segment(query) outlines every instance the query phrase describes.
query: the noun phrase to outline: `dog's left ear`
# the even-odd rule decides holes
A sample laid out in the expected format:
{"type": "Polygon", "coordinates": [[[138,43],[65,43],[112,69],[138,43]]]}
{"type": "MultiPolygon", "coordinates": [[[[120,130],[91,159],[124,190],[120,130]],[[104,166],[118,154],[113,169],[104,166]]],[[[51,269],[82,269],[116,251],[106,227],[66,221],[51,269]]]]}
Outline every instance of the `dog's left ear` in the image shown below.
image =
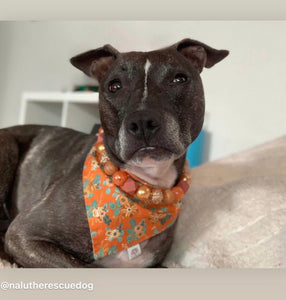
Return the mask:
{"type": "Polygon", "coordinates": [[[192,64],[198,71],[200,73],[204,67],[210,68],[217,63],[226,57],[230,52],[226,50],[217,50],[213,48],[198,41],[190,39],[185,39],[174,45],[177,51],[178,51],[189,60],[192,64]]]}
{"type": "Polygon", "coordinates": [[[70,60],[71,64],[82,71],[87,75],[96,78],[100,82],[103,77],[109,69],[112,64],[117,57],[119,53],[117,50],[110,45],[105,45],[103,47],[88,51],[73,57],[70,60]]]}

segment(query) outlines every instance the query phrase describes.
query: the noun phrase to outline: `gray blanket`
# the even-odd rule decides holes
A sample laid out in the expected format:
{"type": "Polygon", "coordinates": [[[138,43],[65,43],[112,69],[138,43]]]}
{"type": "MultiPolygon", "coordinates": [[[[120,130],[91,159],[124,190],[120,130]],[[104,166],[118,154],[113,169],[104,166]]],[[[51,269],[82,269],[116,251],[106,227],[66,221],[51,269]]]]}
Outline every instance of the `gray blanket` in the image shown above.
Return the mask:
{"type": "Polygon", "coordinates": [[[163,265],[170,267],[216,268],[269,268],[286,267],[286,136],[271,142],[198,167],[193,169],[191,187],[185,198],[177,225],[174,244],[163,265]]]}

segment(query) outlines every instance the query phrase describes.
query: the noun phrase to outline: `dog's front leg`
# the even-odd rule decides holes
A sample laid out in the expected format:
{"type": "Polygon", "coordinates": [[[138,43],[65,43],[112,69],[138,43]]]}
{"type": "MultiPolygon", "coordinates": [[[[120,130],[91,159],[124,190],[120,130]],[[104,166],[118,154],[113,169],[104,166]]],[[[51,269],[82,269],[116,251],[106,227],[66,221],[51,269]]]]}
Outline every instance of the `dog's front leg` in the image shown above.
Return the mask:
{"type": "Polygon", "coordinates": [[[50,241],[41,240],[36,237],[30,236],[12,224],[9,228],[6,234],[5,239],[5,250],[13,259],[16,263],[23,267],[34,268],[76,268],[87,267],[86,263],[78,259],[55,244],[50,241]]]}
{"type": "Polygon", "coordinates": [[[44,241],[39,241],[25,238],[17,237],[18,240],[8,238],[5,243],[6,250],[16,263],[23,267],[32,268],[84,268],[89,265],[80,260],[76,258],[72,255],[66,252],[53,243],[44,241]]]}
{"type": "MultiPolygon", "coordinates": [[[[72,250],[66,248],[58,241],[59,237],[54,235],[50,236],[44,233],[45,227],[50,227],[46,222],[44,226],[39,222],[35,224],[27,219],[25,215],[19,214],[13,221],[9,227],[5,237],[5,250],[12,258],[16,263],[23,267],[34,268],[32,267],[41,268],[80,268],[91,267],[86,261],[89,261],[89,257],[85,257],[83,260],[74,254],[72,250]]],[[[87,245],[82,245],[83,249],[87,245]]]]}

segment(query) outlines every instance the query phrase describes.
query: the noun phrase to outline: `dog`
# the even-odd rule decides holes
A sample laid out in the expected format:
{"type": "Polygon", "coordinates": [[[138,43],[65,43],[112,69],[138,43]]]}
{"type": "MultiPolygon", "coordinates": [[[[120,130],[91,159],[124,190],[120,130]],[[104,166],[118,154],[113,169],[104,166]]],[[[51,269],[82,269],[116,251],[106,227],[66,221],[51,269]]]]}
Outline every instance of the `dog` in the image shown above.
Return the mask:
{"type": "MultiPolygon", "coordinates": [[[[171,246],[175,223],[159,233],[140,243],[140,255],[130,260],[127,249],[105,256],[99,259],[94,259],[93,246],[84,203],[82,175],[85,160],[97,137],[93,134],[86,134],[66,128],[36,125],[25,125],[0,129],[0,202],[1,232],[5,234],[4,243],[6,252],[12,260],[22,267],[35,267],[39,268],[54,267],[58,268],[85,267],[154,267],[160,265],[171,246]]],[[[99,109],[106,153],[113,164],[153,186],[169,189],[177,183],[184,167],[187,147],[196,139],[203,125],[205,105],[203,88],[200,75],[204,67],[210,68],[228,55],[228,50],[217,50],[198,41],[190,39],[185,39],[165,48],[148,52],[133,52],[121,53],[110,45],[86,52],[71,58],[71,64],[99,82],[99,109]]]]}

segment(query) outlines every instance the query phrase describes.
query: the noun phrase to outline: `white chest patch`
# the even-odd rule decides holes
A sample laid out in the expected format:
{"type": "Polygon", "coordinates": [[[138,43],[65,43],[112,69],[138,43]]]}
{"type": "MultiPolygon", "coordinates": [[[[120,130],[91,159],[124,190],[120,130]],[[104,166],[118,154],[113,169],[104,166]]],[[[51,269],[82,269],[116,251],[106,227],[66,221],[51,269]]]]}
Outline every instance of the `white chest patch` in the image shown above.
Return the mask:
{"type": "Polygon", "coordinates": [[[148,72],[151,65],[150,61],[147,58],[144,68],[145,72],[144,83],[144,89],[142,101],[144,102],[147,98],[148,94],[148,89],[147,85],[148,79],[148,72]]]}
{"type": "Polygon", "coordinates": [[[153,159],[148,156],[141,161],[132,160],[127,162],[125,166],[125,170],[131,173],[149,183],[153,185],[161,186],[167,188],[169,188],[174,185],[174,183],[177,177],[177,173],[176,169],[174,165],[174,156],[169,159],[158,161],[153,159]]]}

